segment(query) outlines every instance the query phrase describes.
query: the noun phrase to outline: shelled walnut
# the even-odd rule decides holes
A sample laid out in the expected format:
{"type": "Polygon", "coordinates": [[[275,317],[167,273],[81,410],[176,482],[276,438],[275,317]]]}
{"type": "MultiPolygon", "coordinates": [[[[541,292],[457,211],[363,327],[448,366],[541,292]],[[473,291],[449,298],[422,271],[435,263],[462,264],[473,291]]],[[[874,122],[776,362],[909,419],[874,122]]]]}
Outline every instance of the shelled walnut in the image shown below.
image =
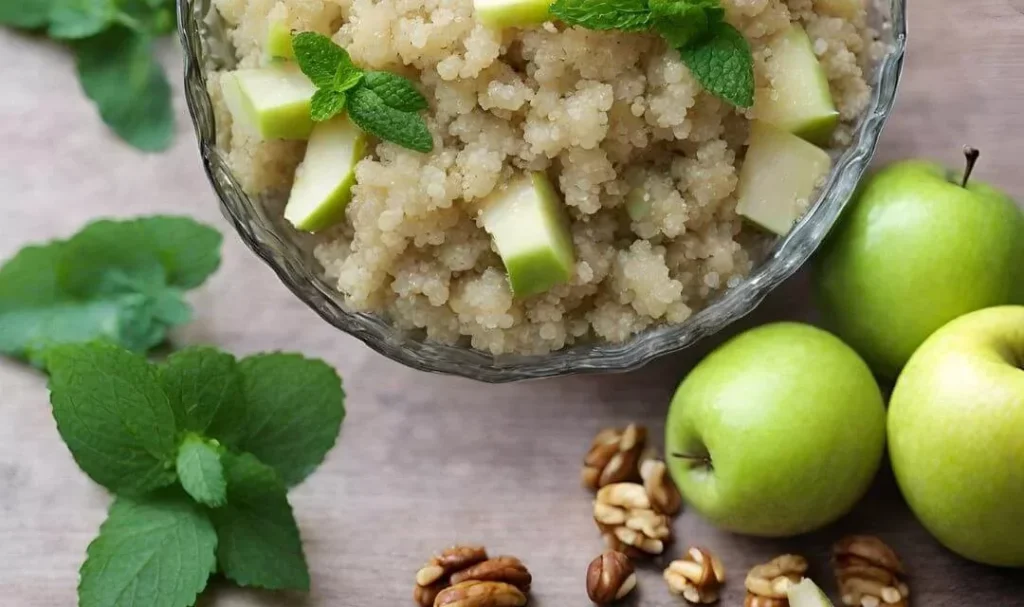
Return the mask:
{"type": "Polygon", "coordinates": [[[768,562],[752,568],[745,579],[745,585],[747,592],[743,607],[788,607],[787,589],[792,585],[799,582],[808,568],[808,564],[804,557],[790,554],[785,554],[775,558],[768,562]]]}
{"type": "Polygon", "coordinates": [[[905,572],[902,562],[892,549],[877,537],[858,535],[845,537],[834,545],[832,560],[843,604],[852,607],[906,607],[909,603],[909,588],[903,580],[905,572]]]}
{"type": "Polygon", "coordinates": [[[664,572],[664,578],[668,584],[670,591],[683,597],[687,601],[697,604],[707,604],[716,602],[719,597],[719,591],[725,580],[724,568],[718,558],[706,549],[698,547],[691,547],[683,558],[673,561],[664,572]]]}
{"type": "Polygon", "coordinates": [[[610,428],[603,430],[596,435],[586,456],[581,474],[582,485],[593,490],[615,483],[638,480],[640,459],[646,444],[647,432],[645,427],[631,424],[622,430],[610,428]]]}
{"type": "Polygon", "coordinates": [[[493,605],[524,605],[533,577],[518,558],[506,556],[490,558],[482,546],[453,546],[441,552],[417,572],[414,599],[420,607],[489,607],[493,605]],[[516,603],[517,596],[523,596],[522,603],[516,603]],[[452,592],[446,591],[457,586],[460,590],[452,592]]]}
{"type": "Polygon", "coordinates": [[[653,507],[656,511],[669,516],[675,516],[680,511],[682,504],[682,498],[676,486],[668,473],[666,462],[655,458],[651,453],[645,453],[640,468],[640,474],[646,491],[653,507]]]}
{"type": "Polygon", "coordinates": [[[637,580],[633,565],[625,553],[609,550],[593,560],[588,567],[586,582],[586,587],[588,596],[592,602],[598,605],[606,605],[622,599],[636,588],[637,580]]]}
{"type": "Polygon", "coordinates": [[[621,551],[632,557],[661,554],[671,535],[670,521],[668,517],[654,510],[648,495],[643,486],[635,483],[616,483],[600,488],[593,506],[594,518],[609,548],[621,551]]]}

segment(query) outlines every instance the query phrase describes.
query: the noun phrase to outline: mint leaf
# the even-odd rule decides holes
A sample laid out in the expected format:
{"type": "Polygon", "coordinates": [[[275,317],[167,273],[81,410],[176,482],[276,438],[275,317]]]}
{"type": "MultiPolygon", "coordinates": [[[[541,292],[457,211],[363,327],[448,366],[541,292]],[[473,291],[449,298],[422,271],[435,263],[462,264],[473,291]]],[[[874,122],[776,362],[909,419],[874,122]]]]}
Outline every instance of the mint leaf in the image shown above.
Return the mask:
{"type": "Polygon", "coordinates": [[[228,453],[222,459],[228,483],[228,497],[226,505],[210,512],[218,537],[217,559],[220,568],[226,577],[243,586],[277,589],[308,590],[310,585],[309,573],[303,552],[299,531],[286,495],[286,488],[274,470],[248,454],[236,455],[228,453]]]}
{"type": "Polygon", "coordinates": [[[391,107],[372,89],[365,87],[358,87],[349,92],[348,113],[353,122],[363,130],[379,138],[418,152],[427,153],[433,151],[433,138],[425,122],[418,114],[399,110],[391,107]]]}
{"type": "Polygon", "coordinates": [[[427,100],[411,81],[405,78],[389,72],[377,71],[369,71],[363,77],[363,85],[378,95],[385,104],[394,109],[409,112],[417,112],[428,108],[427,100]]]}
{"type": "Polygon", "coordinates": [[[179,448],[176,464],[177,474],[185,491],[198,503],[214,508],[223,506],[226,501],[226,483],[220,455],[217,445],[208,443],[199,436],[192,434],[186,436],[179,448]]]}
{"type": "Polygon", "coordinates": [[[336,442],[344,415],[344,394],[340,378],[333,368],[322,361],[307,359],[299,355],[274,353],[252,356],[240,361],[238,368],[242,378],[246,404],[244,417],[220,415],[208,429],[206,434],[235,449],[253,454],[262,462],[274,468],[288,486],[295,486],[313,472],[336,442]]]}
{"type": "Polygon", "coordinates": [[[49,16],[54,0],[5,0],[0,3],[0,24],[25,29],[33,29],[45,26],[49,20],[49,16]]]}
{"type": "Polygon", "coordinates": [[[328,89],[318,89],[314,94],[311,101],[311,118],[316,122],[321,122],[329,120],[344,111],[346,102],[346,93],[328,89]]]}
{"type": "Polygon", "coordinates": [[[682,59],[703,87],[709,92],[740,108],[747,108],[753,104],[754,88],[753,58],[749,44],[740,32],[728,23],[723,21],[713,25],[710,30],[710,37],[694,45],[680,49],[682,59]]]}
{"type": "Polygon", "coordinates": [[[98,35],[78,42],[75,47],[79,79],[86,94],[96,105],[104,122],[124,140],[138,149],[151,152],[164,150],[170,145],[174,132],[174,121],[171,103],[171,90],[161,66],[154,58],[151,38],[124,27],[113,27],[98,35]]]}
{"type": "Polygon", "coordinates": [[[56,241],[47,245],[27,247],[0,268],[0,353],[31,359],[49,345],[104,339],[137,351],[145,351],[165,340],[168,328],[187,321],[192,311],[184,301],[184,290],[199,286],[219,265],[221,237],[217,231],[186,218],[172,217],[152,217],[121,222],[99,221],[91,224],[67,241],[56,241]]]}
{"type": "Polygon", "coordinates": [[[84,607],[186,607],[194,604],[216,566],[217,535],[207,516],[180,494],[138,500],[121,496],[116,498],[98,536],[88,547],[86,560],[81,568],[78,606],[84,607]]]}
{"type": "Polygon", "coordinates": [[[116,493],[144,493],[173,483],[175,479],[173,464],[176,454],[175,438],[177,430],[169,402],[159,383],[156,371],[143,357],[111,344],[96,343],[60,346],[47,352],[46,361],[49,373],[52,410],[60,434],[78,464],[94,481],[116,493]]]}
{"type": "MultiPolygon", "coordinates": [[[[663,36],[673,48],[682,48],[703,41],[710,35],[712,28],[724,19],[724,10],[719,6],[707,6],[708,2],[696,2],[692,0],[651,0],[651,8],[655,30],[663,36]]],[[[713,4],[717,4],[717,0],[710,0],[713,4]]]]}
{"type": "Polygon", "coordinates": [[[159,36],[174,32],[176,28],[176,9],[174,0],[116,0],[119,10],[118,20],[135,30],[155,36],[159,36]]]}
{"type": "Polygon", "coordinates": [[[345,49],[334,43],[329,37],[313,32],[303,32],[293,36],[293,46],[297,63],[304,74],[319,88],[340,91],[348,90],[339,87],[349,81],[353,73],[361,72],[353,64],[349,55],[345,49]]]}
{"type": "Polygon", "coordinates": [[[117,10],[113,0],[56,0],[50,15],[50,24],[48,32],[51,37],[59,39],[78,39],[85,38],[98,34],[109,26],[115,17],[117,10]]]}
{"type": "Polygon", "coordinates": [[[244,420],[246,409],[241,377],[234,356],[212,348],[192,347],[175,353],[169,356],[159,368],[159,381],[169,400],[179,430],[205,434],[213,421],[219,418],[226,427],[244,420]]]}
{"type": "Polygon", "coordinates": [[[551,14],[567,24],[597,30],[644,31],[650,27],[651,13],[645,0],[555,0],[550,9],[551,14]]]}

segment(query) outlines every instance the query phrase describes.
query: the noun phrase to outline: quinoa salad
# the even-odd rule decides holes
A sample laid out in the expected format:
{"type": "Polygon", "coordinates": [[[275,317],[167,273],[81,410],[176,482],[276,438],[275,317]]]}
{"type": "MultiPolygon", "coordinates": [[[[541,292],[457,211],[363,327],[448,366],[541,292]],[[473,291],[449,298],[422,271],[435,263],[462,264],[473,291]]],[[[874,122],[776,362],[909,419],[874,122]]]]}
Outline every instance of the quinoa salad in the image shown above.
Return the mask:
{"type": "MultiPolygon", "coordinates": [[[[351,311],[379,314],[396,327],[445,344],[464,344],[492,354],[542,354],[586,341],[622,342],[655,325],[682,323],[721,292],[740,283],[794,219],[787,217],[781,229],[766,230],[741,212],[742,178],[753,129],[767,100],[776,97],[778,40],[795,26],[805,33],[834,104],[835,121],[817,147],[836,150],[851,142],[854,124],[870,100],[870,69],[882,51],[860,0],[721,0],[724,18],[750,44],[756,102],[742,108],[706,91],[677,50],[652,31],[594,31],[551,18],[527,25],[497,27],[481,21],[473,0],[214,0],[215,7],[228,26],[241,71],[267,66],[268,24],[280,24],[290,32],[317,32],[345,49],[358,68],[396,73],[414,83],[428,105],[421,113],[434,144],[427,154],[373,137],[355,159],[344,205],[331,225],[314,230],[315,256],[351,311]],[[524,173],[546,178],[559,205],[568,249],[565,276],[526,296],[515,290],[514,267],[496,232],[485,225],[489,203],[524,173]]],[[[238,111],[225,96],[227,70],[210,76],[209,90],[220,126],[219,142],[236,177],[248,195],[286,200],[308,148],[304,137],[263,137],[237,119],[238,111]]],[[[790,196],[801,214],[812,197],[804,192],[790,196]]],[[[807,186],[820,187],[829,169],[824,165],[807,186]]]]}

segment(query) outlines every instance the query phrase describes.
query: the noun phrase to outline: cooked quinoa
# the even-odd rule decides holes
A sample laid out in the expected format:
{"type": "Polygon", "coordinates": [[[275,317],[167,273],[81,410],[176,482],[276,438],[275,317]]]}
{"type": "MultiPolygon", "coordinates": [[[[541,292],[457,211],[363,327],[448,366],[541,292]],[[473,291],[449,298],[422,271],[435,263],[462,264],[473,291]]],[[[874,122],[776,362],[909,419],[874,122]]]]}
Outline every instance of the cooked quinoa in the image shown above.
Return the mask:
{"type": "MultiPolygon", "coordinates": [[[[362,68],[393,70],[419,82],[432,107],[424,114],[435,139],[434,152],[425,155],[382,142],[357,166],[357,181],[344,223],[317,236],[316,257],[351,309],[382,314],[400,329],[423,332],[428,339],[446,343],[466,342],[488,352],[541,354],[586,340],[621,342],[655,324],[683,322],[719,292],[737,284],[758,261],[767,239],[736,216],[734,194],[752,110],[739,111],[703,91],[678,56],[655,35],[591,31],[549,23],[526,29],[491,30],[475,21],[472,0],[215,0],[216,7],[229,26],[241,67],[259,65],[268,19],[281,19],[293,29],[330,34],[362,68]],[[571,281],[528,299],[513,298],[501,259],[478,220],[481,199],[520,170],[547,170],[568,206],[577,260],[571,281]],[[626,194],[636,189],[651,205],[646,217],[634,222],[626,210],[626,194]]],[[[843,122],[833,137],[836,147],[849,142],[852,125],[871,96],[864,70],[877,49],[863,8],[851,8],[848,0],[722,0],[729,20],[752,44],[758,88],[772,86],[765,60],[767,42],[794,21],[802,22],[825,69],[843,122]]],[[[220,129],[233,171],[250,195],[286,193],[304,153],[304,142],[256,141],[242,128],[220,129]]],[[[222,125],[230,122],[215,74],[209,85],[222,125]]]]}

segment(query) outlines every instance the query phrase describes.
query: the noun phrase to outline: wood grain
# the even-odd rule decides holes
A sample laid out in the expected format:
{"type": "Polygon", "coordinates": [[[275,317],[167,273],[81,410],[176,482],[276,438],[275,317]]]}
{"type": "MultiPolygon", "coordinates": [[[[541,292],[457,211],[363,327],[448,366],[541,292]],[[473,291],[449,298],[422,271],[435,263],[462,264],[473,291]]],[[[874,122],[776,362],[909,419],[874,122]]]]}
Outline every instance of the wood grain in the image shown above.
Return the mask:
{"type": "MultiPolygon", "coordinates": [[[[331,361],[347,379],[349,413],[340,445],[315,477],[292,494],[315,581],[309,599],[220,588],[206,599],[209,606],[408,606],[414,571],[431,552],[455,541],[483,542],[495,552],[519,555],[534,571],[534,606],[547,607],[586,605],[583,573],[601,547],[589,516],[589,496],[577,486],[578,465],[589,439],[599,428],[634,420],[648,424],[659,437],[670,393],[692,365],[725,335],[631,375],[561,379],[526,385],[493,387],[415,372],[388,361],[328,327],[302,305],[231,234],[222,271],[194,299],[200,318],[176,336],[181,343],[213,343],[239,353],[277,349],[299,350],[331,361]]],[[[0,259],[9,256],[24,243],[68,235],[90,218],[161,212],[188,213],[226,228],[202,173],[180,99],[180,137],[170,154],[143,157],[111,139],[79,92],[68,54],[47,43],[2,31],[0,98],[0,259]]],[[[977,178],[994,181],[1024,200],[1020,137],[1024,130],[1024,17],[1013,0],[911,0],[911,43],[900,100],[880,147],[879,161],[926,155],[954,165],[965,142],[984,151],[977,178]]],[[[48,410],[44,378],[20,366],[0,361],[0,604],[13,607],[74,606],[78,566],[105,513],[108,497],[80,473],[58,437],[48,410]]],[[[886,473],[860,506],[837,526],[790,541],[760,541],[720,533],[689,512],[675,524],[681,544],[702,543],[720,553],[732,578],[721,604],[732,607],[742,604],[742,577],[748,567],[783,550],[802,552],[812,559],[815,574],[834,592],[826,562],[828,544],[844,531],[871,531],[885,536],[909,564],[915,606],[940,607],[1024,605],[1024,575],[969,564],[942,550],[911,517],[886,473]]],[[[770,319],[808,317],[805,279],[799,276],[770,298],[755,316],[727,333],[770,319]]],[[[640,591],[631,604],[654,607],[682,604],[668,595],[656,564],[641,570],[640,591]]],[[[168,48],[168,67],[177,71],[178,55],[168,48]]]]}

